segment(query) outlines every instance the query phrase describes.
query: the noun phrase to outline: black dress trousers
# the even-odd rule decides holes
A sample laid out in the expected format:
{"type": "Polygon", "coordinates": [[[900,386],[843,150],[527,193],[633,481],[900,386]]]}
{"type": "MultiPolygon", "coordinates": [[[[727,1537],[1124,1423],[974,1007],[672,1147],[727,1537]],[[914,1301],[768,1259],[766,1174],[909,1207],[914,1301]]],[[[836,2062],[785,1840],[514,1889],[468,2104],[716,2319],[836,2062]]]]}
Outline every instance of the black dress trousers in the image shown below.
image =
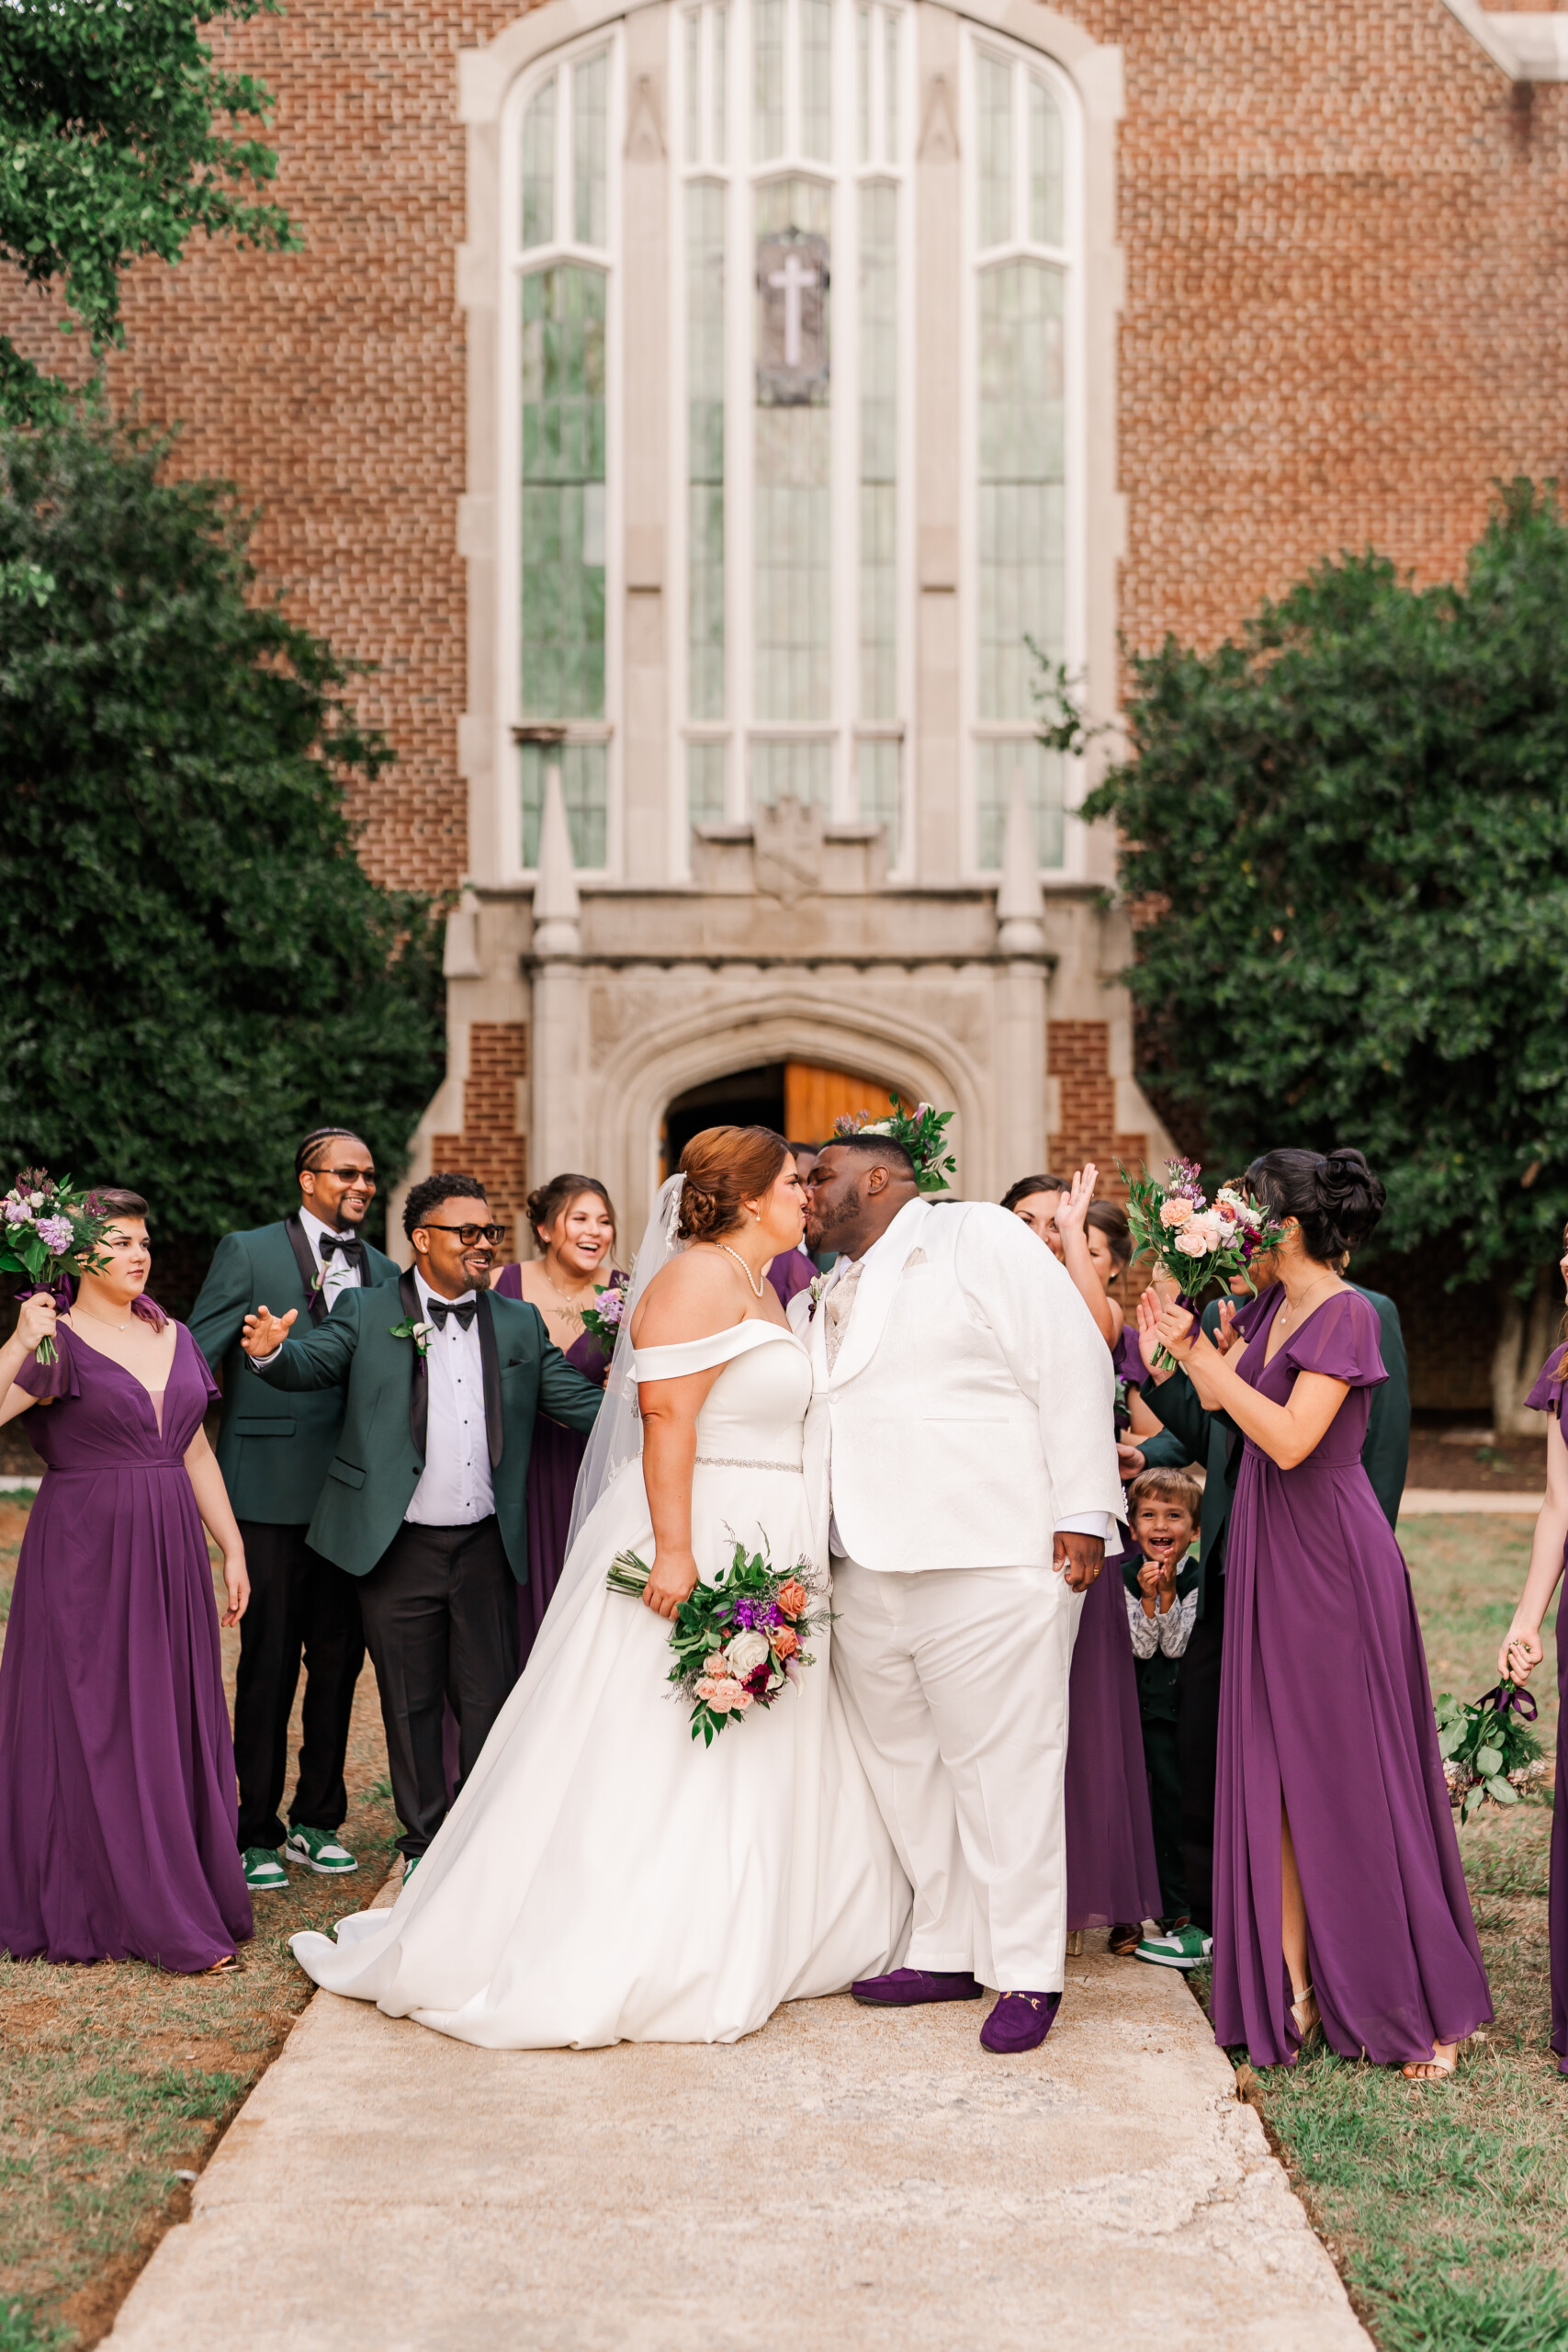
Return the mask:
{"type": "Polygon", "coordinates": [[[1204,1613],[1193,1628],[1180,1662],[1176,1689],[1176,1743],[1180,1781],[1180,1838],[1182,1860],[1192,1920],[1206,1932],[1213,1931],[1213,1876],[1225,1577],[1211,1567],[1205,1580],[1204,1613]]]}
{"type": "Polygon", "coordinates": [[[458,1723],[460,1775],[466,1780],[519,1673],[517,1590],[494,1514],[476,1523],[441,1527],[406,1522],[371,1572],[358,1582],[366,1639],[374,1663],[381,1703],[394,1804],[404,1832],[397,1843],[406,1857],[423,1855],[441,1826],[449,1804],[443,1758],[443,1716],[448,1696],[458,1723]]]}
{"type": "Polygon", "coordinates": [[[335,1833],[348,1811],[344,1770],[355,1688],[364,1660],[365,1645],[356,1579],[310,1548],[306,1527],[241,1521],[240,1525],[251,1582],[251,1599],[242,1621],[234,1713],[234,1744],[239,1788],[238,1841],[240,1848],[279,1849],[287,1834],[278,1812],[286,1779],[288,1724],[303,1657],[306,1675],[299,1776],[288,1823],[335,1833]]]}

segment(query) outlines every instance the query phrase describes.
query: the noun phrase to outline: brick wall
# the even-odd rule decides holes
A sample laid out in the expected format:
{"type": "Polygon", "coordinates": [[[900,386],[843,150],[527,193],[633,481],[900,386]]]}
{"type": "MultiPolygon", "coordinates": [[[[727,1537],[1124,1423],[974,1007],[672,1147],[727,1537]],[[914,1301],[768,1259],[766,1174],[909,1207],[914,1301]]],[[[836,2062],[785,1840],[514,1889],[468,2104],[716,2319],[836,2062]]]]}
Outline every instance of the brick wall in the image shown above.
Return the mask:
{"type": "MultiPolygon", "coordinates": [[[[1120,358],[1119,472],[1130,505],[1119,625],[1129,646],[1152,646],[1168,630],[1208,643],[1325,554],[1374,543],[1426,578],[1451,574],[1480,527],[1495,475],[1561,472],[1568,459],[1568,86],[1511,87],[1438,0],[1062,0],[1090,32],[1123,48],[1127,109],[1119,131],[1119,229],[1128,269],[1120,358]]],[[[299,255],[253,254],[196,240],[180,267],[139,266],[127,290],[128,350],[114,382],[155,421],[185,420],[179,466],[231,475],[262,513],[256,553],[296,616],[379,671],[359,692],[364,715],[389,733],[400,762],[362,800],[365,862],[378,876],[435,888],[457,881],[466,863],[466,804],[454,757],[465,693],[465,602],[454,518],[464,480],[465,329],[455,301],[455,250],[465,234],[464,136],[455,118],[456,51],[488,39],[518,11],[506,0],[311,0],[224,36],[225,54],[259,70],[276,95],[277,193],[305,233],[299,255]]],[[[62,347],[11,272],[0,273],[0,319],[34,349],[62,347]]]]}
{"type": "Polygon", "coordinates": [[[1059,1125],[1047,1136],[1047,1167],[1066,1176],[1091,1159],[1100,1170],[1099,1193],[1123,1200],[1127,1192],[1117,1171],[1119,1163],[1135,1171],[1145,1159],[1149,1142],[1145,1133],[1118,1133],[1115,1128],[1115,1082],[1110,1069],[1110,1023],[1097,1021],[1051,1021],[1047,1028],[1047,1069],[1056,1084],[1059,1125]]]}
{"type": "Polygon", "coordinates": [[[468,1030],[468,1073],[464,1089],[462,1134],[434,1136],[432,1145],[432,1165],[436,1171],[474,1173],[485,1183],[491,1210],[506,1228],[498,1254],[498,1264],[516,1257],[515,1236],[528,1192],[525,1136],[520,1133],[520,1085],[527,1074],[527,1026],[524,1022],[475,1022],[468,1030]]]}

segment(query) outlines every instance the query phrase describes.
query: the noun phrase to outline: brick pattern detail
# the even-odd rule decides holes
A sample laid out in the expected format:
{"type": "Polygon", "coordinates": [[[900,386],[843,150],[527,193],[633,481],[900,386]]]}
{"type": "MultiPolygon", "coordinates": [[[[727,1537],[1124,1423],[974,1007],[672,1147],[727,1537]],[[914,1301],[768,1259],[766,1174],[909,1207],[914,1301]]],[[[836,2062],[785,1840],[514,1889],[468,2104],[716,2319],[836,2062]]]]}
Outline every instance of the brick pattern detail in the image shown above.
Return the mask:
{"type": "Polygon", "coordinates": [[[498,1250],[498,1264],[516,1257],[515,1238],[528,1190],[526,1141],[518,1125],[518,1084],[527,1074],[527,1024],[521,1022],[475,1023],[469,1030],[468,1075],[464,1086],[463,1131],[460,1135],[437,1135],[432,1139],[433,1167],[437,1171],[474,1173],[485,1183],[492,1214],[506,1228],[498,1250]]]}
{"type": "MultiPolygon", "coordinates": [[[[1129,647],[1156,647],[1167,631],[1208,645],[1325,555],[1373,544],[1424,580],[1452,577],[1483,523],[1494,478],[1562,473],[1568,414],[1567,85],[1510,85],[1447,8],[1426,0],[1063,0],[1069,16],[1124,56],[1126,109],[1117,133],[1117,235],[1127,259],[1118,379],[1117,475],[1129,501],[1117,626],[1129,647]]],[[[490,40],[522,10],[513,0],[315,0],[211,35],[223,62],[260,72],[276,96],[276,193],[304,233],[304,251],[280,257],[194,239],[179,267],[140,264],[126,287],[127,350],[112,372],[117,398],[137,393],[150,423],[186,422],[176,465],[231,476],[262,515],[255,554],[296,616],[379,671],[357,689],[363,716],[387,731],[400,759],[358,807],[367,867],[391,882],[436,888],[458,881],[467,861],[466,797],[456,771],[456,725],[465,705],[465,579],[456,545],[456,502],[465,484],[465,332],[455,299],[456,250],[465,234],[464,130],[456,118],[457,51],[490,40]]],[[[73,351],[14,270],[0,271],[0,324],[54,366],[73,351]]]]}
{"type": "Polygon", "coordinates": [[[1051,1021],[1047,1027],[1047,1069],[1057,1083],[1060,1125],[1047,1139],[1047,1166],[1065,1176],[1092,1159],[1100,1170],[1099,1191],[1102,1196],[1125,1199],[1125,1189],[1117,1173],[1118,1162],[1135,1169],[1146,1155],[1149,1141],[1144,1133],[1119,1134],[1114,1130],[1116,1084],[1110,1071],[1110,1023],[1097,1021],[1051,1021]]]}

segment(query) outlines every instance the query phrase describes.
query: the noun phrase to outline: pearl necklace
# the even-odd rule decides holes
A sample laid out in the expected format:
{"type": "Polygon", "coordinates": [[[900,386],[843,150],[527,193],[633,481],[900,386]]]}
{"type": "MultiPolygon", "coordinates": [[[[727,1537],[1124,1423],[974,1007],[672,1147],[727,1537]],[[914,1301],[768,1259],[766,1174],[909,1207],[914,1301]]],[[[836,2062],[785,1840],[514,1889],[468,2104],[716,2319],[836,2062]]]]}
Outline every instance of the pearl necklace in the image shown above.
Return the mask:
{"type": "Polygon", "coordinates": [[[106,1317],[96,1315],[92,1310],[87,1309],[78,1300],[73,1310],[84,1314],[90,1319],[98,1321],[102,1326],[122,1331],[130,1327],[133,1317],[130,1317],[122,1323],[114,1323],[106,1317]]]}
{"type": "Polygon", "coordinates": [[[761,1300],[764,1295],[764,1277],[753,1278],[750,1270],[739,1254],[720,1241],[716,1246],[728,1254],[740,1268],[758,1299],[761,1300]]]}

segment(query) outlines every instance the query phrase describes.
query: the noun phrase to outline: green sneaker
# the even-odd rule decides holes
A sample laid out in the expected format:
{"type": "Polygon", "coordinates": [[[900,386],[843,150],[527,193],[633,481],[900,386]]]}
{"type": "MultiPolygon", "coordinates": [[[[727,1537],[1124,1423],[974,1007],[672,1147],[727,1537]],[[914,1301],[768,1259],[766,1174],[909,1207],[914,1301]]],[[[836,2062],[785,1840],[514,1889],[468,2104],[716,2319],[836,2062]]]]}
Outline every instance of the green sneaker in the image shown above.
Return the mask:
{"type": "Polygon", "coordinates": [[[268,1849],[251,1847],[243,1850],[243,1871],[247,1889],[253,1894],[276,1891],[286,1888],[288,1884],[287,1874],[276,1852],[268,1849]]]}
{"type": "Polygon", "coordinates": [[[420,1856],[405,1857],[403,1859],[403,1867],[400,1885],[400,1892],[407,1887],[423,1858],[420,1856]]]}
{"type": "Polygon", "coordinates": [[[1212,1955],[1213,1938],[1193,1924],[1170,1932],[1145,1938],[1137,1945],[1135,1957],[1143,1962],[1186,1971],[1196,1967],[1212,1955]]]}
{"type": "Polygon", "coordinates": [[[300,1825],[290,1831],[284,1849],[291,1861],[319,1874],[345,1875],[357,1871],[357,1860],[338,1842],[334,1833],[300,1825]]]}

